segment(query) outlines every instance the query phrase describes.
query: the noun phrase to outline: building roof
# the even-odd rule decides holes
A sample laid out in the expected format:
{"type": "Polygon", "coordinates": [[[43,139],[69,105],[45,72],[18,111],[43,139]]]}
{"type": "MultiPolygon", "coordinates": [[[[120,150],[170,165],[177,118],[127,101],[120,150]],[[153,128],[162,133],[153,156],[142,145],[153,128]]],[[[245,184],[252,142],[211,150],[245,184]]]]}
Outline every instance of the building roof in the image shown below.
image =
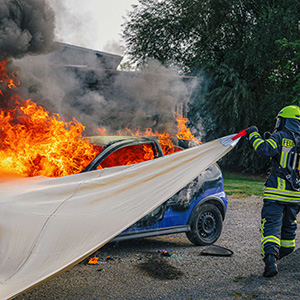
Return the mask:
{"type": "Polygon", "coordinates": [[[116,70],[123,58],[122,56],[104,52],[96,50],[89,49],[77,46],[63,43],[58,43],[59,49],[49,54],[50,64],[61,65],[68,67],[87,68],[98,68],[105,69],[116,70]]]}

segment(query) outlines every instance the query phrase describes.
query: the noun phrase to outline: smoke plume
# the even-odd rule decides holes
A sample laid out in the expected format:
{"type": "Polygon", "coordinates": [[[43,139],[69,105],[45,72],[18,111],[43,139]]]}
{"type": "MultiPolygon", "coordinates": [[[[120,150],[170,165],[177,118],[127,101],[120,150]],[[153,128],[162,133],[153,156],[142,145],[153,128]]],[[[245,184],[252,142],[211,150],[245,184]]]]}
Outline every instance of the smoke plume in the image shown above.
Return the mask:
{"type": "Polygon", "coordinates": [[[62,66],[51,66],[46,55],[38,57],[27,57],[14,62],[20,67],[20,78],[25,92],[24,96],[45,107],[52,112],[59,113],[64,120],[68,122],[74,117],[85,126],[87,134],[95,134],[98,127],[105,128],[108,134],[115,134],[120,130],[127,128],[133,129],[140,128],[143,132],[147,127],[159,132],[167,132],[175,134],[177,130],[174,111],[184,109],[195,83],[193,80],[186,82],[178,75],[177,71],[165,67],[156,61],[150,62],[147,68],[140,72],[111,71],[99,68],[90,70],[89,68],[66,68],[62,66]]]}
{"type": "Polygon", "coordinates": [[[52,50],[54,47],[53,38],[54,40],[54,16],[53,12],[45,1],[41,0],[1,0],[0,5],[0,59],[9,58],[20,58],[28,54],[37,54],[46,53],[52,50]]]}
{"type": "Polygon", "coordinates": [[[151,127],[154,131],[174,133],[177,131],[174,112],[179,109],[183,109],[189,98],[195,82],[186,82],[178,76],[177,70],[164,67],[157,61],[150,62],[144,70],[139,72],[122,72],[114,70],[107,70],[108,66],[106,59],[116,59],[117,56],[109,55],[103,55],[99,52],[72,46],[67,47],[69,52],[65,51],[64,45],[53,41],[55,29],[55,15],[45,0],[1,0],[0,5],[0,59],[11,58],[14,64],[9,66],[12,70],[17,67],[19,72],[21,94],[25,99],[29,98],[53,113],[59,113],[64,121],[71,121],[74,117],[86,127],[86,134],[97,134],[97,127],[106,128],[108,134],[116,134],[118,130],[139,128],[143,130],[151,127]]]}

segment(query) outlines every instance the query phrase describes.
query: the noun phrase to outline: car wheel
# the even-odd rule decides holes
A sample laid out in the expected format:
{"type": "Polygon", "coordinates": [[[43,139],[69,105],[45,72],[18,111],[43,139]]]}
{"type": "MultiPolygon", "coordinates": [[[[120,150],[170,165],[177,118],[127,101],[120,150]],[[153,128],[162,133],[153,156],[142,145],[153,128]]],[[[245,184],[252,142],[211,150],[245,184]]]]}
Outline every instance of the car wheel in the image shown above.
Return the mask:
{"type": "Polygon", "coordinates": [[[215,205],[211,204],[204,204],[200,205],[197,205],[193,210],[190,216],[189,223],[191,230],[188,232],[186,234],[189,240],[196,245],[204,246],[213,244],[217,241],[221,233],[222,229],[222,225],[223,219],[220,211],[215,205]]]}

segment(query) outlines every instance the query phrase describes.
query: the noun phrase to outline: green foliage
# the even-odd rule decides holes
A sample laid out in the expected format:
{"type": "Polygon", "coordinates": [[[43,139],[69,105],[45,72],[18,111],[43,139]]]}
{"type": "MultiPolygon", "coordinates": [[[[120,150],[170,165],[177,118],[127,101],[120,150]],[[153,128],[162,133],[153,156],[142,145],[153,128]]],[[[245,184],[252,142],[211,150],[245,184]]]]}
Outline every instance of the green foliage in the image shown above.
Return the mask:
{"type": "Polygon", "coordinates": [[[136,66],[133,66],[129,61],[125,61],[125,62],[120,64],[120,67],[119,65],[120,70],[125,71],[137,71],[136,66]]]}
{"type": "Polygon", "coordinates": [[[272,74],[271,78],[275,83],[279,83],[286,90],[288,90],[292,98],[292,103],[299,105],[300,101],[300,75],[299,71],[300,65],[300,40],[296,40],[292,42],[290,42],[285,38],[276,42],[284,52],[285,54],[278,63],[277,73],[272,74]]]}
{"type": "MultiPolygon", "coordinates": [[[[123,36],[127,44],[127,52],[138,65],[147,64],[149,59],[157,59],[166,66],[175,65],[183,72],[199,76],[199,83],[190,100],[188,117],[192,125],[203,124],[206,141],[239,131],[254,124],[262,131],[272,131],[278,111],[283,107],[299,100],[300,82],[298,70],[299,60],[299,28],[300,2],[289,0],[282,1],[276,0],[163,0],[139,0],[139,4],[129,14],[124,26],[123,36]]],[[[234,166],[248,171],[259,172],[265,170],[268,162],[262,162],[250,147],[238,145],[237,151],[225,157],[222,163],[225,167],[234,166]]]]}

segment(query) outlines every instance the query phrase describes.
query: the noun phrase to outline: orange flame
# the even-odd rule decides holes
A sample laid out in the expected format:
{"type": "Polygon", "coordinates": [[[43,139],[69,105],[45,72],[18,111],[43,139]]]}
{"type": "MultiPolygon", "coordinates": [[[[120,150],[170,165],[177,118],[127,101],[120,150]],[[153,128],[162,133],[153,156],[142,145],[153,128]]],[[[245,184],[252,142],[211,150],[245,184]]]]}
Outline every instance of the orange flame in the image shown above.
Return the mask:
{"type": "MultiPolygon", "coordinates": [[[[13,71],[10,78],[6,71],[7,60],[4,60],[0,62],[0,84],[4,84],[5,87],[5,85],[10,89],[14,87],[17,87],[20,83],[17,77],[18,73],[18,72],[13,71]]],[[[0,93],[2,94],[2,92],[0,89],[0,93]]]]}
{"type": "Polygon", "coordinates": [[[195,137],[191,132],[192,131],[188,128],[187,128],[186,124],[188,121],[188,119],[178,112],[175,113],[176,117],[176,120],[178,124],[177,126],[178,130],[177,137],[178,139],[187,140],[192,140],[198,144],[202,143],[197,139],[195,137]]]}
{"type": "MultiPolygon", "coordinates": [[[[140,131],[142,130],[137,129],[134,131],[128,128],[127,127],[124,134],[126,135],[139,136],[154,136],[158,137],[160,145],[161,145],[164,155],[167,155],[175,152],[176,151],[173,143],[171,139],[171,135],[170,134],[166,132],[162,133],[156,132],[158,131],[152,132],[154,131],[150,128],[145,129],[145,131],[140,131]]],[[[124,135],[120,132],[119,133],[120,135],[124,135]]]]}
{"type": "Polygon", "coordinates": [[[16,88],[19,82],[13,77],[11,79],[5,71],[6,62],[1,62],[0,67],[1,84],[0,94],[0,138],[1,142],[0,147],[0,160],[3,168],[9,172],[15,172],[23,176],[52,176],[56,177],[63,176],[80,172],[93,158],[97,153],[96,148],[87,141],[82,135],[84,126],[75,120],[69,123],[63,122],[58,114],[51,115],[41,107],[29,100],[22,99],[16,92],[16,88]],[[1,108],[1,106],[10,106],[11,109],[1,108]]]}
{"type": "MultiPolygon", "coordinates": [[[[149,145],[137,145],[125,148],[121,148],[110,155],[98,166],[98,169],[116,166],[128,165],[154,159],[155,155],[151,146],[149,145]]],[[[168,133],[160,133],[156,131],[155,132],[150,128],[148,128],[144,131],[137,129],[134,131],[126,127],[125,131],[119,131],[117,135],[122,136],[126,135],[133,136],[154,136],[158,137],[164,155],[167,155],[182,150],[174,145],[171,139],[171,135],[168,133]]],[[[176,113],[177,117],[178,127],[180,130],[177,136],[178,139],[191,140],[195,141],[198,145],[200,143],[185,125],[188,120],[178,113],[176,113]]],[[[98,131],[100,135],[106,135],[106,130],[102,128],[99,128],[98,131]]]]}
{"type": "MultiPolygon", "coordinates": [[[[75,119],[68,123],[64,122],[58,114],[51,114],[41,107],[29,99],[25,100],[17,93],[18,89],[19,81],[17,77],[18,73],[14,72],[8,74],[6,70],[7,60],[0,62],[0,160],[5,173],[16,173],[22,176],[38,176],[57,177],[64,176],[81,172],[84,168],[99,152],[99,148],[89,143],[87,139],[83,136],[84,126],[75,119]]],[[[155,154],[150,146],[144,145],[133,146],[130,151],[126,153],[121,149],[109,157],[100,167],[107,167],[137,163],[147,160],[153,159],[155,154]]],[[[170,133],[160,133],[149,128],[143,132],[139,129],[134,131],[126,127],[124,132],[119,132],[119,135],[146,136],[158,136],[164,155],[170,154],[179,150],[174,146],[170,133]]],[[[187,127],[186,128],[187,119],[180,114],[176,114],[176,118],[178,123],[178,132],[177,136],[179,139],[196,140],[187,127]]],[[[105,129],[98,129],[100,135],[107,135],[105,129]]]]}
{"type": "Polygon", "coordinates": [[[88,264],[93,265],[95,265],[99,263],[99,261],[98,263],[99,257],[95,256],[93,257],[91,257],[88,262],[88,264]]]}
{"type": "Polygon", "coordinates": [[[118,166],[128,165],[143,162],[149,160],[156,158],[155,157],[153,150],[151,146],[146,144],[144,145],[136,145],[125,148],[122,148],[116,151],[111,154],[99,165],[98,169],[111,167],[118,166]]]}

